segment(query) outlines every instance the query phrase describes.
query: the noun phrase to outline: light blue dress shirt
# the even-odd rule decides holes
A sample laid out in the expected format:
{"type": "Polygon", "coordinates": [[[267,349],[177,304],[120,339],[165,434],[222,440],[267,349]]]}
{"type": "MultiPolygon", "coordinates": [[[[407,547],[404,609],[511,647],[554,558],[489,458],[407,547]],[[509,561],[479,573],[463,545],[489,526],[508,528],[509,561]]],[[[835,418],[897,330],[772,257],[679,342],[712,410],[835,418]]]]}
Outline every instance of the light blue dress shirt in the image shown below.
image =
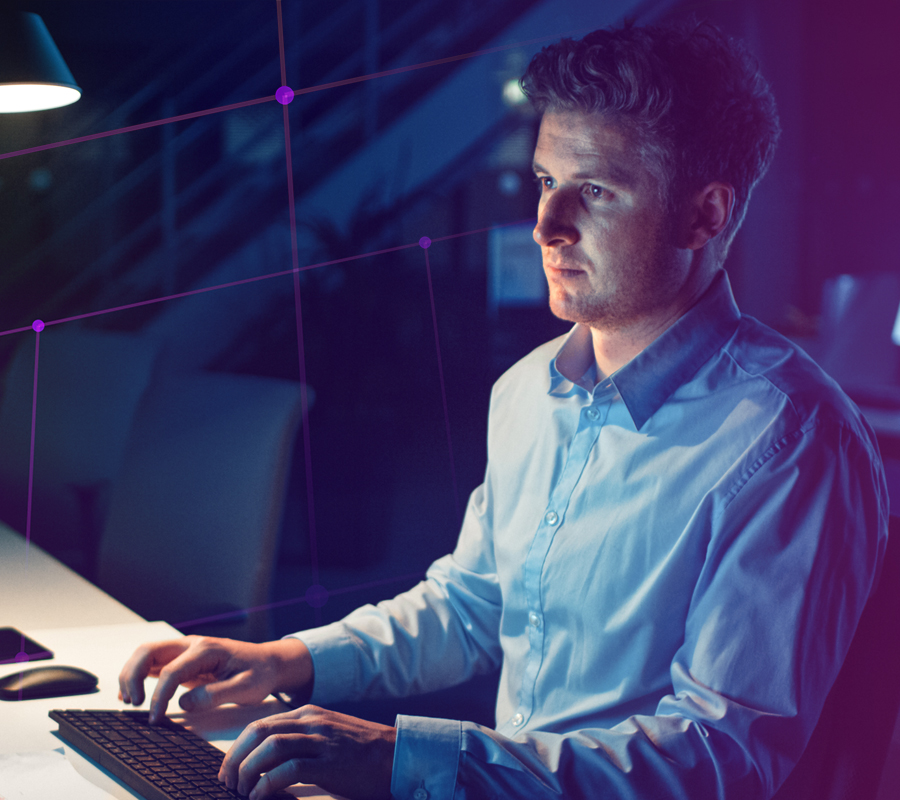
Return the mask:
{"type": "Polygon", "coordinates": [[[312,653],[316,679],[311,703],[412,694],[442,688],[501,665],[495,730],[464,721],[398,716],[392,794],[402,800],[481,798],[767,798],[777,789],[801,754],[849,646],[864,604],[874,588],[887,539],[888,498],[875,436],[854,405],[804,353],[772,330],[737,311],[726,274],[721,271],[698,303],[631,362],[595,385],[590,330],[580,325],[525,357],[498,380],[491,396],[486,479],[470,498],[456,550],[432,564],[423,583],[389,601],[359,609],[340,622],[296,634],[312,653]]]}

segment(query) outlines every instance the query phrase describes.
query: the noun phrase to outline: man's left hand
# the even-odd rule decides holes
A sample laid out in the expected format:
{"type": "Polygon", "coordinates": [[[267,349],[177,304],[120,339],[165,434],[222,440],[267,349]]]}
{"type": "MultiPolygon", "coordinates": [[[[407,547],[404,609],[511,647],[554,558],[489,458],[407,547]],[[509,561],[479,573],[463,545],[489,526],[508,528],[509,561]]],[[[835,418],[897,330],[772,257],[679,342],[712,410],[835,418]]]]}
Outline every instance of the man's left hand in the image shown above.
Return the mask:
{"type": "Polygon", "coordinates": [[[247,726],[225,756],[218,776],[228,787],[257,800],[296,783],[316,784],[330,792],[355,800],[389,800],[396,729],[310,705],[296,710],[263,718],[247,726]]]}

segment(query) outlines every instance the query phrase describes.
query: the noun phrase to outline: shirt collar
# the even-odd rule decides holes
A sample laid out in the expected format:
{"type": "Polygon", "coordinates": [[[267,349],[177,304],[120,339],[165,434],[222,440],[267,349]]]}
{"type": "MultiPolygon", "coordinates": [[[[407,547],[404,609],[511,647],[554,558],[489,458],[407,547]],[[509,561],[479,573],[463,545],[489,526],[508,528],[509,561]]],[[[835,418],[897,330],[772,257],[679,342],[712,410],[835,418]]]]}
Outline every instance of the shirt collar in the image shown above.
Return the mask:
{"type": "MultiPolygon", "coordinates": [[[[610,379],[627,408],[637,431],[658,410],[677,388],[692,378],[703,364],[711,358],[733,335],[740,319],[740,313],[734,300],[728,277],[724,270],[719,270],[702,296],[689,310],[651,344],[613,374],[610,379]]],[[[566,397],[579,393],[592,394],[596,377],[591,334],[588,326],[578,323],[570,331],[550,365],[550,395],[566,397]]]]}
{"type": "Polygon", "coordinates": [[[590,330],[588,326],[578,323],[569,331],[560,349],[550,363],[550,388],[548,393],[557,397],[569,397],[579,394],[590,395],[596,382],[597,373],[590,330]]]}

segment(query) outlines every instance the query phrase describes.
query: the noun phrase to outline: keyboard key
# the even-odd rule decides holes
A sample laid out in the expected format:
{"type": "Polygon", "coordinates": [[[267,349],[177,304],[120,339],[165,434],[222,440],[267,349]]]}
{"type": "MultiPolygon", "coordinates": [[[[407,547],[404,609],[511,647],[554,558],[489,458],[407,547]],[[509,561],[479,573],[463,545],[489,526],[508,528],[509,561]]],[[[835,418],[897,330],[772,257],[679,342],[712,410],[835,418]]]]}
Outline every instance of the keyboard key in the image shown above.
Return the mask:
{"type": "MultiPolygon", "coordinates": [[[[238,800],[241,796],[227,789],[216,777],[225,754],[196,734],[167,718],[161,726],[149,726],[148,712],[134,711],[124,712],[102,711],[56,710],[50,712],[50,717],[59,722],[59,736],[96,761],[101,761],[104,767],[148,800],[238,800]]],[[[274,800],[295,800],[292,794],[280,792],[272,796],[274,800]]]]}

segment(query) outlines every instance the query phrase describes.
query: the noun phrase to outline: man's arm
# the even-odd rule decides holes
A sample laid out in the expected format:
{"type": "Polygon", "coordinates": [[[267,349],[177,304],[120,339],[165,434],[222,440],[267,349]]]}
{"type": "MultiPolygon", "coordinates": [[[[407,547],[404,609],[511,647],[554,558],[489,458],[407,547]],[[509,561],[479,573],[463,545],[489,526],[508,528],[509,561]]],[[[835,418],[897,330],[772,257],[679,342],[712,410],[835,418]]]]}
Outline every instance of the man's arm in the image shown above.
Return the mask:
{"type": "Polygon", "coordinates": [[[356,610],[342,621],[261,645],[199,636],[144,645],[135,652],[120,674],[120,697],[139,706],[144,701],[144,679],[152,675],[160,678],[151,703],[151,717],[160,719],[179,684],[194,686],[179,702],[187,710],[201,710],[228,702],[254,704],[275,692],[288,693],[301,708],[261,720],[248,726],[226,755],[219,779],[256,798],[297,782],[315,783],[344,796],[361,800],[387,797],[390,791],[396,729],[306,704],[311,699],[321,704],[365,696],[401,696],[452,685],[500,664],[498,633],[501,605],[496,575],[489,569],[493,558],[482,523],[486,512],[482,488],[472,494],[460,541],[467,544],[467,553],[482,552],[479,562],[464,569],[452,555],[438,560],[429,570],[425,581],[391,600],[356,610]]]}
{"type": "MultiPolygon", "coordinates": [[[[471,723],[398,716],[393,781],[393,796],[406,797],[421,788],[434,800],[496,796],[529,798],[592,797],[617,798],[668,797],[696,800],[770,797],[799,759],[844,658],[873,584],[886,543],[887,503],[883,475],[876,454],[844,425],[832,424],[775,442],[759,459],[755,453],[729,483],[723,482],[698,510],[698,523],[708,529],[707,557],[691,601],[682,644],[671,661],[672,691],[659,702],[654,715],[634,715],[610,728],[591,726],[588,698],[580,720],[575,714],[571,730],[529,731],[510,737],[471,723]]],[[[588,668],[603,671],[603,663],[588,668]]]]}
{"type": "Polygon", "coordinates": [[[373,606],[363,606],[336,623],[290,635],[303,641],[309,649],[316,674],[311,701],[318,705],[365,698],[402,697],[452,686],[498,667],[502,658],[499,639],[502,599],[496,573],[489,520],[490,509],[484,484],[472,493],[455,553],[440,558],[429,567],[425,579],[410,590],[373,606]]]}

